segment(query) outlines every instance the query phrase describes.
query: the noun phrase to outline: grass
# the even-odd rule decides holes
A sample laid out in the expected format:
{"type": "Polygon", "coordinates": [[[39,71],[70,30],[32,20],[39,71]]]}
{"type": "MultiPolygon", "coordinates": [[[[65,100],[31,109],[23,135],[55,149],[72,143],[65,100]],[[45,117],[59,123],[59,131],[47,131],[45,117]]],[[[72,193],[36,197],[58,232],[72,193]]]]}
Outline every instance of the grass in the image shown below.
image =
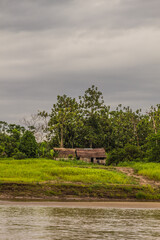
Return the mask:
{"type": "MultiPolygon", "coordinates": [[[[15,160],[11,158],[9,159],[0,159],[0,195],[2,199],[27,199],[66,200],[75,198],[86,199],[92,198],[97,199],[116,199],[149,200],[160,201],[160,189],[154,189],[150,186],[141,186],[132,178],[120,172],[118,172],[113,168],[75,160],[64,160],[58,161],[46,159],[35,159],[15,160]]],[[[127,166],[133,167],[139,171],[143,165],[148,169],[152,167],[141,163],[132,163],[127,166]]],[[[159,167],[159,165],[155,165],[155,169],[159,167]]]]}
{"type": "Polygon", "coordinates": [[[136,172],[137,173],[140,175],[142,175],[148,177],[148,178],[156,181],[160,181],[160,163],[152,163],[136,162],[130,162],[132,163],[124,162],[126,163],[122,163],[118,165],[121,166],[132,167],[136,172]]]}
{"type": "Polygon", "coordinates": [[[99,165],[89,164],[84,162],[68,160],[69,161],[58,161],[46,159],[27,159],[23,160],[5,159],[0,159],[0,183],[6,182],[21,183],[36,183],[49,182],[62,183],[69,182],[73,183],[92,184],[105,184],[103,185],[112,184],[135,184],[135,182],[132,178],[127,176],[124,174],[108,168],[100,169],[103,167],[99,165]]]}

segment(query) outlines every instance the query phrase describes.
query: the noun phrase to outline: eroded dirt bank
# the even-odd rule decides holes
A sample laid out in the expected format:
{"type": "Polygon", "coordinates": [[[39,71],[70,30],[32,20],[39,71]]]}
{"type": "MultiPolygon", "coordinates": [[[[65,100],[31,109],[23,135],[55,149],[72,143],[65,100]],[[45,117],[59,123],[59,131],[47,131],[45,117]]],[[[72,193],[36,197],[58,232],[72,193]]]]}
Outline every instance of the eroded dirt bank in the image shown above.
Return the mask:
{"type": "Polygon", "coordinates": [[[141,200],[142,201],[146,200],[149,201],[153,200],[156,201],[160,201],[160,188],[154,189],[149,186],[131,185],[105,185],[101,184],[97,185],[97,184],[93,185],[75,184],[58,184],[46,183],[40,184],[34,183],[30,184],[18,183],[0,183],[0,199],[19,200],[27,200],[56,201],[54,200],[63,201],[80,201],[78,200],[85,201],[105,201],[114,200],[121,201],[125,200],[137,201],[141,200]]]}
{"type": "Polygon", "coordinates": [[[0,206],[40,206],[49,207],[72,208],[127,208],[146,209],[160,209],[160,202],[81,202],[52,202],[42,202],[38,201],[30,202],[25,202],[5,201],[0,201],[0,206]]]}

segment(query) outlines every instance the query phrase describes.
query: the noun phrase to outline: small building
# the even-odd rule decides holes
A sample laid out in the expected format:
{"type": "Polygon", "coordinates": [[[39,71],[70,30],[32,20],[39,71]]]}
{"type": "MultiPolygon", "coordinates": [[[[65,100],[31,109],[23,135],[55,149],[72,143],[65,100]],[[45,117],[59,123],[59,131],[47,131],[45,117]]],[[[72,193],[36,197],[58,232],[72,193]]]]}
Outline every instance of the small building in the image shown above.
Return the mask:
{"type": "Polygon", "coordinates": [[[77,158],[77,160],[83,160],[81,161],[96,163],[105,165],[106,161],[106,156],[105,149],[103,148],[75,148],[77,149],[69,148],[53,148],[53,149],[57,155],[57,160],[61,158],[65,159],[72,158],[77,158]]]}
{"type": "Polygon", "coordinates": [[[69,148],[54,148],[52,149],[56,152],[54,153],[57,153],[57,158],[59,158],[68,159],[69,157],[73,158],[77,158],[76,157],[75,149],[69,148]]]}
{"type": "Polygon", "coordinates": [[[88,148],[80,149],[82,148],[77,148],[76,151],[76,155],[78,160],[80,160],[88,162],[96,163],[105,165],[106,161],[106,156],[105,149],[103,148],[99,148],[91,149],[93,148],[86,149],[88,148]]]}

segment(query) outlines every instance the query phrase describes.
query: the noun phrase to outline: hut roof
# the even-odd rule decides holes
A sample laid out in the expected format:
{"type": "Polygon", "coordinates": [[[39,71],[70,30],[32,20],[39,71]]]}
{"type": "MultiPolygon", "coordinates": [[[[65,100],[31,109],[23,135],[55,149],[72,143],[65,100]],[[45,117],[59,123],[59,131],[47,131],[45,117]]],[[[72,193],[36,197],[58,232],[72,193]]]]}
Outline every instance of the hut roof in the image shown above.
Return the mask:
{"type": "Polygon", "coordinates": [[[75,151],[75,149],[69,148],[53,148],[55,152],[58,152],[58,157],[62,157],[67,158],[69,154],[70,155],[73,155],[74,158],[76,156],[75,151]]]}
{"type": "Polygon", "coordinates": [[[86,148],[82,149],[77,148],[76,150],[77,156],[77,157],[81,158],[79,157],[84,158],[106,158],[105,149],[103,148],[99,148],[91,149],[93,148],[85,149],[86,148]]]}

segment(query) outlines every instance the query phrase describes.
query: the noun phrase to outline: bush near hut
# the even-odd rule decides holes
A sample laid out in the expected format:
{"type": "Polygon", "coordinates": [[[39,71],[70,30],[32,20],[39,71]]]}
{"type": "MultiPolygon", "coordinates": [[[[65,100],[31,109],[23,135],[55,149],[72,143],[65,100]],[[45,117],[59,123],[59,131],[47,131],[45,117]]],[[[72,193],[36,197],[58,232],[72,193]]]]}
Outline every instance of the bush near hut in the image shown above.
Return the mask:
{"type": "Polygon", "coordinates": [[[116,165],[120,163],[121,162],[126,162],[137,161],[137,162],[142,160],[144,156],[144,154],[141,149],[141,148],[134,145],[128,144],[126,144],[124,148],[115,149],[111,151],[108,155],[107,160],[107,164],[109,165],[111,164],[116,165]]]}

